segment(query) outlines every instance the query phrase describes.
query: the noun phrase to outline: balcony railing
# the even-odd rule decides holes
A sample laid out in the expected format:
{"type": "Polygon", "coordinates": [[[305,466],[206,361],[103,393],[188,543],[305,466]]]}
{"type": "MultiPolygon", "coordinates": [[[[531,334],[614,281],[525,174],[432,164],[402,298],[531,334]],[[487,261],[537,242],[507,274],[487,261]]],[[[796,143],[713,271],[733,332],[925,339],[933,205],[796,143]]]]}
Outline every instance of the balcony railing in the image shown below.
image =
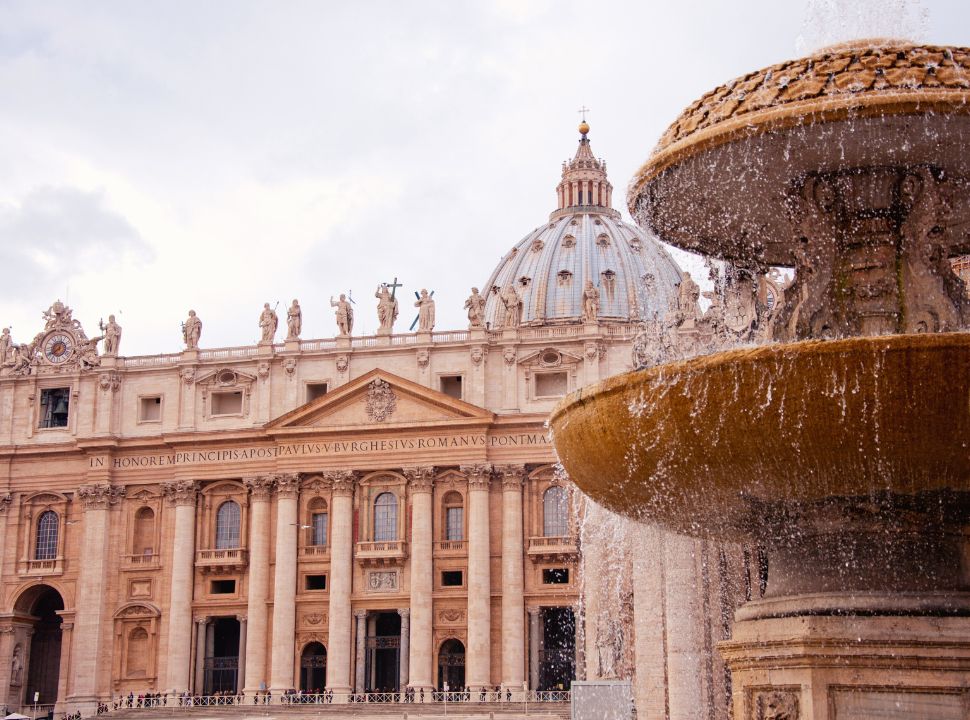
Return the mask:
{"type": "Polygon", "coordinates": [[[528,538],[528,546],[527,555],[536,560],[545,558],[552,559],[567,559],[578,554],[578,545],[576,536],[538,536],[528,538]]]}
{"type": "Polygon", "coordinates": [[[407,542],[396,540],[394,541],[376,541],[358,542],[356,548],[356,556],[363,565],[390,565],[401,564],[407,556],[407,542]]]}
{"type": "Polygon", "coordinates": [[[206,570],[218,571],[244,567],[248,562],[248,551],[243,548],[229,548],[227,549],[210,549],[197,551],[196,560],[196,566],[206,570]]]}
{"type": "Polygon", "coordinates": [[[301,558],[314,559],[320,559],[329,557],[330,553],[330,549],[328,545],[308,545],[299,547],[299,555],[301,558]]]}
{"type": "Polygon", "coordinates": [[[434,553],[440,555],[467,555],[467,549],[466,540],[446,540],[444,541],[436,541],[434,544],[434,553]]]}
{"type": "Polygon", "coordinates": [[[63,558],[59,556],[55,558],[42,560],[34,559],[30,559],[21,562],[20,567],[21,574],[37,575],[46,575],[59,574],[63,572],[63,558]]]}
{"type": "Polygon", "coordinates": [[[141,554],[131,554],[122,556],[123,563],[122,564],[124,568],[143,569],[152,569],[160,567],[160,555],[152,553],[143,553],[141,554]]]}

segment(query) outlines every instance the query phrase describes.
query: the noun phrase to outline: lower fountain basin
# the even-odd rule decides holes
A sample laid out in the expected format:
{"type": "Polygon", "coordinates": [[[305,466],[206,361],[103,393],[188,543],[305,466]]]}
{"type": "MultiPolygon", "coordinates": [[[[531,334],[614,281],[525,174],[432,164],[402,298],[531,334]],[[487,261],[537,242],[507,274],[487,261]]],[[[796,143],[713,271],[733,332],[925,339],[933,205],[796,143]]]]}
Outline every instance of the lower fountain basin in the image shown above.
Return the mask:
{"type": "Polygon", "coordinates": [[[949,511],[963,515],[966,502],[953,503],[952,510],[941,498],[970,491],[970,333],[947,333],[866,337],[743,348],[622,374],[569,395],[554,409],[550,421],[557,453],[570,478],[594,500],[617,512],[639,520],[656,522],[677,532],[737,540],[739,535],[783,530],[786,512],[850,498],[855,506],[875,497],[929,498],[930,510],[946,525],[963,523],[965,517],[945,517],[949,511]]]}

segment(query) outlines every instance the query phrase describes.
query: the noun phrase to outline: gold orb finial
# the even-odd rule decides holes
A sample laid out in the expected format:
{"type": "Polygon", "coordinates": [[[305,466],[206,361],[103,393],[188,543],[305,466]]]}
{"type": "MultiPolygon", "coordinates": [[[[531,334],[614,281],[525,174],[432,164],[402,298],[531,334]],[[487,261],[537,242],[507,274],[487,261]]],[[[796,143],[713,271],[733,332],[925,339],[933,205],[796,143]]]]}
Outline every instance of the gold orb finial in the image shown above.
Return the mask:
{"type": "Polygon", "coordinates": [[[585,136],[589,132],[590,126],[584,119],[579,125],[578,129],[581,134],[585,136]]]}

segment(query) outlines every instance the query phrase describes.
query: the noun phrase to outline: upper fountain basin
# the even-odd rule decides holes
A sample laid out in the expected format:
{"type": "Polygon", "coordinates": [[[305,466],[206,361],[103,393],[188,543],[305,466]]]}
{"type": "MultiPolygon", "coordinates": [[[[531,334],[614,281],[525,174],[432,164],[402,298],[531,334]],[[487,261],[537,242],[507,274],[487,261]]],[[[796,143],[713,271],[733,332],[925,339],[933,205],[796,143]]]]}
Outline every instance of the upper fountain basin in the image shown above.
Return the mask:
{"type": "Polygon", "coordinates": [[[684,248],[745,263],[792,265],[797,234],[792,231],[785,198],[793,182],[808,172],[829,172],[866,167],[929,167],[953,179],[949,212],[953,221],[943,223],[950,254],[970,252],[970,194],[960,178],[970,174],[970,49],[919,45],[889,41],[867,46],[852,45],[828,49],[816,55],[779,64],[748,74],[708,93],[687,108],[665,133],[650,159],[631,180],[627,203],[632,215],[666,241],[684,248]]]}
{"type": "Polygon", "coordinates": [[[808,504],[829,499],[893,494],[909,496],[942,491],[970,491],[970,333],[849,338],[738,349],[623,374],[570,394],[554,410],[550,420],[556,451],[571,479],[596,501],[617,512],[641,520],[655,521],[678,532],[736,538],[757,524],[764,509],[808,504]]]}

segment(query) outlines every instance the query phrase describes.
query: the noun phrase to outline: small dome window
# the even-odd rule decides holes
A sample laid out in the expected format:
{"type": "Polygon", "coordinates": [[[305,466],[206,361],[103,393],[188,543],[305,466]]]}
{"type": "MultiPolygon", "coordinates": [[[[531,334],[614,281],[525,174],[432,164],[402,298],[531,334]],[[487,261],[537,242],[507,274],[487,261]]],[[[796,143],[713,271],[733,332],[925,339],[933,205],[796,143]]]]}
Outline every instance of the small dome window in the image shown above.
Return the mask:
{"type": "Polygon", "coordinates": [[[570,284],[573,277],[573,273],[571,271],[563,269],[565,270],[561,270],[557,273],[558,281],[560,286],[564,286],[570,284]]]}
{"type": "Polygon", "coordinates": [[[612,298],[614,294],[615,290],[616,272],[610,269],[608,269],[600,273],[601,279],[601,288],[604,290],[608,297],[612,298]]]}
{"type": "Polygon", "coordinates": [[[598,246],[604,248],[609,247],[610,243],[610,237],[605,233],[601,233],[597,238],[596,243],[598,246]]]}
{"type": "Polygon", "coordinates": [[[541,251],[544,247],[545,243],[541,238],[537,238],[533,240],[531,246],[531,250],[536,253],[541,251]]]}
{"type": "Polygon", "coordinates": [[[521,276],[517,282],[524,288],[529,286],[531,282],[531,278],[527,276],[521,276]]]}
{"type": "Polygon", "coordinates": [[[566,235],[562,241],[562,247],[567,249],[575,247],[576,241],[575,237],[571,235],[566,235]]]}

